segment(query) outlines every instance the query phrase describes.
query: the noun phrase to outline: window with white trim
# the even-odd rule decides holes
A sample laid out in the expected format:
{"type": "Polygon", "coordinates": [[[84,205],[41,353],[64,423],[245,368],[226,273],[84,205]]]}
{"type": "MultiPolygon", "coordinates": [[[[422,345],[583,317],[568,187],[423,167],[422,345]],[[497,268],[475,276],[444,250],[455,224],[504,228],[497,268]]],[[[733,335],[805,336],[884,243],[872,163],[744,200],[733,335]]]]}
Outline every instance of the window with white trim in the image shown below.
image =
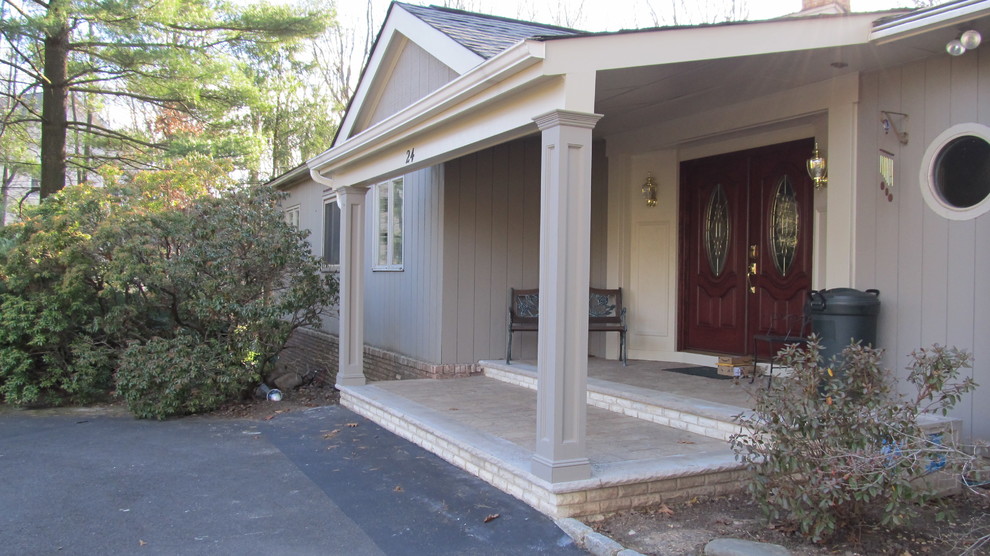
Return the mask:
{"type": "Polygon", "coordinates": [[[287,208],[284,213],[286,222],[294,229],[298,230],[300,223],[300,205],[295,205],[295,206],[287,208]]]}
{"type": "Polygon", "coordinates": [[[922,196],[928,206],[937,214],[951,220],[969,220],[990,212],[990,127],[972,122],[953,125],[937,136],[928,147],[923,157],[920,177],[922,196]]]}
{"type": "Polygon", "coordinates": [[[336,196],[324,199],[323,208],[323,252],[322,256],[324,267],[333,270],[339,269],[340,261],[340,223],[341,215],[340,208],[337,202],[336,196]]]}
{"type": "Polygon", "coordinates": [[[403,178],[399,177],[376,185],[375,189],[376,213],[376,237],[374,265],[372,270],[403,270],[403,178]]]}

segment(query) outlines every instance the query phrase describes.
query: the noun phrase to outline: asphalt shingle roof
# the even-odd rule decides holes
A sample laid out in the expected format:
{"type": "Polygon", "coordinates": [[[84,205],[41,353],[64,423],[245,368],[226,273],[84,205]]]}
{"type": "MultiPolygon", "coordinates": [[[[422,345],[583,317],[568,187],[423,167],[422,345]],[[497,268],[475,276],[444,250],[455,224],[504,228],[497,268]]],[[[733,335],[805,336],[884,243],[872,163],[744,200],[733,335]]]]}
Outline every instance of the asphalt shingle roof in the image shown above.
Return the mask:
{"type": "Polygon", "coordinates": [[[490,58],[522,40],[554,36],[569,36],[585,34],[579,31],[562,27],[523,21],[435,6],[428,7],[399,3],[404,9],[485,59],[490,58]]]}

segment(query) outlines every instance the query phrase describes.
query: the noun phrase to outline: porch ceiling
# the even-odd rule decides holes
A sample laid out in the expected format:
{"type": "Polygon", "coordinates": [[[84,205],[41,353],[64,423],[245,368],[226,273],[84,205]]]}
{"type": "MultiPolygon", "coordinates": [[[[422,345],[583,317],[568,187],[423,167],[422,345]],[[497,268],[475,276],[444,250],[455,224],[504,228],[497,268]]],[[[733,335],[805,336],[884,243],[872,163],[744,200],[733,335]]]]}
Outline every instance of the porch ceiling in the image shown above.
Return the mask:
{"type": "MultiPolygon", "coordinates": [[[[640,127],[646,122],[666,121],[790,89],[825,81],[849,73],[863,73],[896,66],[934,56],[946,56],[945,43],[960,34],[960,29],[954,26],[881,44],[872,43],[831,48],[695,61],[670,64],[604,70],[597,73],[595,112],[606,115],[595,128],[596,134],[606,135],[640,127]]],[[[964,29],[976,29],[983,34],[985,43],[990,43],[990,21],[989,17],[969,22],[964,29]]]]}

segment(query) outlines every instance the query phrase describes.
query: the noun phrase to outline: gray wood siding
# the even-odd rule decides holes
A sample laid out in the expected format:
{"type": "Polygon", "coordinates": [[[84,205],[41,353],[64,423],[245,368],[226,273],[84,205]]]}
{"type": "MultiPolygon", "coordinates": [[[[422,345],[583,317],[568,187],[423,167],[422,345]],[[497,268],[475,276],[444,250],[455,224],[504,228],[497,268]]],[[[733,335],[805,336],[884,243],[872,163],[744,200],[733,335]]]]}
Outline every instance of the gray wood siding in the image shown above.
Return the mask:
{"type": "Polygon", "coordinates": [[[990,214],[968,221],[950,221],[932,211],[921,196],[921,160],[933,139],[952,125],[971,121],[990,126],[990,56],[982,56],[978,50],[959,57],[940,56],[932,60],[862,76],[859,129],[857,189],[855,285],[859,289],[875,287],[881,291],[878,343],[887,351],[887,364],[903,380],[910,351],[936,343],[967,349],[975,355],[974,369],[967,371],[982,386],[960,403],[954,415],[965,420],[967,432],[984,439],[990,438],[990,404],[984,403],[990,387],[990,295],[978,280],[990,274],[990,214]],[[878,151],[882,149],[895,154],[895,184],[893,202],[888,202],[879,189],[878,151]],[[880,128],[881,109],[909,114],[907,122],[895,121],[909,133],[909,144],[900,145],[893,133],[885,134],[880,128]]]}
{"type": "Polygon", "coordinates": [[[363,122],[354,132],[358,132],[383,120],[431,93],[457,77],[457,73],[411,41],[406,41],[404,48],[398,55],[394,68],[367,117],[362,118],[363,122]]]}
{"type": "MultiPolygon", "coordinates": [[[[326,195],[325,188],[310,179],[307,179],[287,191],[287,197],[280,203],[284,210],[298,205],[300,213],[299,229],[309,233],[307,240],[311,254],[317,257],[321,257],[323,252],[323,200],[326,195]]],[[[337,334],[339,329],[336,307],[323,316],[321,328],[328,333],[337,334]]]]}
{"type": "MultiPolygon", "coordinates": [[[[441,363],[467,363],[504,357],[508,288],[534,288],[539,286],[539,224],[541,164],[539,138],[527,138],[478,152],[447,163],[445,167],[443,208],[444,232],[441,363]]],[[[604,285],[607,205],[606,171],[603,145],[596,145],[593,162],[592,283],[604,285]]],[[[513,358],[536,359],[536,333],[517,333],[514,338],[513,358]]],[[[604,352],[604,341],[592,334],[592,352],[604,352]]]]}
{"type": "Polygon", "coordinates": [[[403,269],[399,271],[372,271],[377,234],[374,188],[369,189],[366,209],[365,342],[370,345],[428,362],[440,362],[440,300],[442,295],[441,254],[443,217],[439,209],[444,188],[441,168],[431,167],[404,176],[403,249],[403,269]]]}

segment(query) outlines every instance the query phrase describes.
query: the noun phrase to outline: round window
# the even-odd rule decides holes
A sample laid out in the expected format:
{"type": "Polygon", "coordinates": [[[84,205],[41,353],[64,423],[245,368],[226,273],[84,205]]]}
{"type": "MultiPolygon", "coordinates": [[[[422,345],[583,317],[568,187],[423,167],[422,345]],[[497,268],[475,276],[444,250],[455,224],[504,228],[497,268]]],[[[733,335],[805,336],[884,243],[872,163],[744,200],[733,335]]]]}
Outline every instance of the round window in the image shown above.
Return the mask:
{"type": "Polygon", "coordinates": [[[990,127],[971,123],[953,126],[938,136],[927,149],[922,165],[921,188],[926,202],[935,212],[950,219],[959,220],[974,218],[990,210],[990,127]]]}

